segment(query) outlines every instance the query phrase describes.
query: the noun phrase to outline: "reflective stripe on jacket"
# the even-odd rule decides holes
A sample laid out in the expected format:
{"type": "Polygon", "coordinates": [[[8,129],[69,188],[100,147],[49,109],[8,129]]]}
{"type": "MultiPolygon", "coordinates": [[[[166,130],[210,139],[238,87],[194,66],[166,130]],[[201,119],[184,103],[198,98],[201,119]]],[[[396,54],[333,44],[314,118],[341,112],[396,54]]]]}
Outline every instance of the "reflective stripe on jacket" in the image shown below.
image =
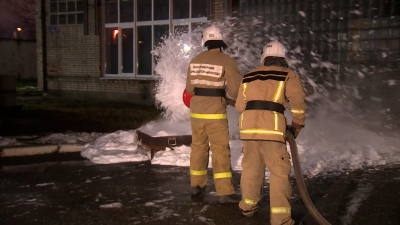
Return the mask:
{"type": "Polygon", "coordinates": [[[305,93],[299,75],[290,69],[276,66],[260,66],[251,71],[244,76],[242,83],[239,89],[238,96],[235,107],[241,114],[239,123],[240,129],[240,135],[241,139],[250,140],[269,140],[285,142],[286,128],[286,119],[284,115],[273,111],[263,110],[249,110],[245,111],[247,101],[259,100],[275,102],[281,104],[286,108],[289,101],[291,107],[293,122],[303,126],[305,121],[305,93]]]}
{"type": "MultiPolygon", "coordinates": [[[[188,67],[186,86],[186,90],[189,94],[193,95],[194,88],[209,88],[222,89],[226,90],[226,98],[236,100],[239,87],[243,77],[240,75],[239,70],[234,60],[230,57],[222,52],[218,49],[210,49],[212,50],[202,52],[191,61],[188,67]]],[[[194,95],[190,102],[191,117],[198,119],[211,119],[213,120],[226,119],[226,99],[223,97],[218,97],[198,96],[194,95]]]]}

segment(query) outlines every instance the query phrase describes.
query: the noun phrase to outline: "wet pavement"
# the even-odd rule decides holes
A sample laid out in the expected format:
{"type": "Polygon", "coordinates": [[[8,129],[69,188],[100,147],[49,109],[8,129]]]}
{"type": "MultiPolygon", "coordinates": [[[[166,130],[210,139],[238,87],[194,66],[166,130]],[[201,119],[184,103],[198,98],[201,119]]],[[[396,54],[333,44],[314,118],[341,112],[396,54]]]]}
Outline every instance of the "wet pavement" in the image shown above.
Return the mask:
{"type": "MultiPolygon", "coordinates": [[[[264,188],[259,212],[252,218],[242,216],[237,205],[220,205],[216,203],[215,190],[213,186],[211,169],[208,174],[207,196],[201,201],[195,201],[190,198],[190,184],[188,168],[156,165],[152,165],[148,162],[140,163],[126,163],[107,165],[96,165],[86,160],[15,166],[3,166],[0,172],[0,224],[147,224],[269,224],[269,202],[268,189],[264,188]]],[[[400,224],[400,164],[377,168],[370,168],[346,173],[306,179],[309,193],[317,209],[332,224],[400,224]]],[[[293,218],[305,221],[310,225],[317,224],[308,213],[302,201],[294,179],[292,178],[293,187],[292,210],[293,218]]],[[[239,192],[240,172],[234,172],[234,182],[239,192]]]]}

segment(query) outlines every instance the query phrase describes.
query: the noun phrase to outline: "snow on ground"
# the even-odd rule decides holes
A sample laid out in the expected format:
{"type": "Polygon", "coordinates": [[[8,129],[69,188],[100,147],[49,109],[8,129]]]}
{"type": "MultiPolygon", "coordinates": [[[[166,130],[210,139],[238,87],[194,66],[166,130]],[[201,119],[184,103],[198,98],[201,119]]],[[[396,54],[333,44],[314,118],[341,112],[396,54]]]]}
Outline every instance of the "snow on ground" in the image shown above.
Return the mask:
{"type": "Polygon", "coordinates": [[[40,138],[35,141],[36,143],[45,144],[79,144],[91,142],[97,139],[101,134],[95,132],[89,133],[82,132],[78,132],[76,133],[64,133],[66,134],[60,133],[56,133],[43,137],[40,138]]]}
{"type": "Polygon", "coordinates": [[[112,208],[121,208],[122,206],[122,204],[118,202],[115,203],[105,204],[99,206],[99,208],[107,209],[112,208]]]}
{"type": "Polygon", "coordinates": [[[347,210],[348,214],[339,219],[341,220],[343,225],[351,224],[352,218],[357,212],[359,207],[362,203],[364,200],[368,198],[373,189],[373,186],[369,183],[359,183],[357,189],[350,196],[351,200],[347,203],[347,210]]]}
{"type": "Polygon", "coordinates": [[[16,144],[17,142],[18,141],[14,138],[2,137],[0,137],[0,147],[7,146],[12,146],[16,144]]]}
{"type": "MultiPolygon", "coordinates": [[[[341,173],[347,170],[361,169],[366,166],[376,166],[400,163],[400,140],[390,137],[383,136],[371,131],[356,127],[350,124],[332,119],[325,115],[321,115],[307,120],[306,127],[302,130],[298,139],[298,146],[302,169],[304,174],[310,176],[323,175],[329,173],[341,173]]],[[[82,156],[89,158],[92,162],[103,164],[131,161],[141,161],[150,160],[149,152],[141,148],[134,130],[130,131],[118,131],[114,133],[103,136],[94,142],[85,146],[82,152],[82,156]]],[[[167,148],[163,151],[158,151],[152,160],[152,164],[179,166],[183,166],[188,167],[190,163],[190,152],[191,150],[189,146],[180,146],[173,149],[167,148]]],[[[178,122],[176,126],[168,121],[158,120],[145,125],[138,129],[154,136],[184,135],[190,133],[190,121],[178,122]]],[[[238,128],[234,126],[230,128],[232,132],[230,144],[232,169],[238,171],[242,170],[241,161],[243,155],[241,151],[243,146],[241,141],[233,138],[238,134],[238,128]]],[[[212,167],[212,153],[210,151],[209,168],[212,167]]]]}
{"type": "Polygon", "coordinates": [[[91,160],[92,162],[100,164],[110,164],[110,163],[146,161],[150,159],[150,156],[149,152],[138,147],[139,143],[135,130],[129,131],[118,131],[113,133],[107,134],[102,136],[92,143],[85,145],[81,153],[82,156],[91,160]]]}

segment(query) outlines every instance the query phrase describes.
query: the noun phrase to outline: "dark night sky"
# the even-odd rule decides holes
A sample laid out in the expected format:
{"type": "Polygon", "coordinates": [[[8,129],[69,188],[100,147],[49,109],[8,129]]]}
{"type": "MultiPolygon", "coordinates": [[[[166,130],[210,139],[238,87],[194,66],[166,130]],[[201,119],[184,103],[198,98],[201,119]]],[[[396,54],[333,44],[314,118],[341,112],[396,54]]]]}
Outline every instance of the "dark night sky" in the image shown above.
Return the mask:
{"type": "Polygon", "coordinates": [[[30,18],[34,18],[35,9],[34,0],[0,0],[0,38],[14,38],[14,31],[16,31],[17,27],[23,28],[19,35],[19,39],[35,39],[35,25],[34,21],[26,22],[27,14],[25,10],[28,9],[32,11],[30,18]],[[20,8],[22,5],[23,9],[20,8]]]}

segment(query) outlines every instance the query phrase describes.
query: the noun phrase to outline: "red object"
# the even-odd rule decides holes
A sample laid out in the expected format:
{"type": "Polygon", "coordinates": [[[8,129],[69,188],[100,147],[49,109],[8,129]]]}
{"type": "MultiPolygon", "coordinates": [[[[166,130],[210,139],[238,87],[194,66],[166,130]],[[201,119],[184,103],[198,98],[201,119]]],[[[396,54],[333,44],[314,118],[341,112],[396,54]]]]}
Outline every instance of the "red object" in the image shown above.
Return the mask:
{"type": "Polygon", "coordinates": [[[183,93],[183,101],[185,105],[189,108],[190,108],[190,101],[193,96],[194,95],[189,94],[186,90],[186,88],[183,93]]]}

